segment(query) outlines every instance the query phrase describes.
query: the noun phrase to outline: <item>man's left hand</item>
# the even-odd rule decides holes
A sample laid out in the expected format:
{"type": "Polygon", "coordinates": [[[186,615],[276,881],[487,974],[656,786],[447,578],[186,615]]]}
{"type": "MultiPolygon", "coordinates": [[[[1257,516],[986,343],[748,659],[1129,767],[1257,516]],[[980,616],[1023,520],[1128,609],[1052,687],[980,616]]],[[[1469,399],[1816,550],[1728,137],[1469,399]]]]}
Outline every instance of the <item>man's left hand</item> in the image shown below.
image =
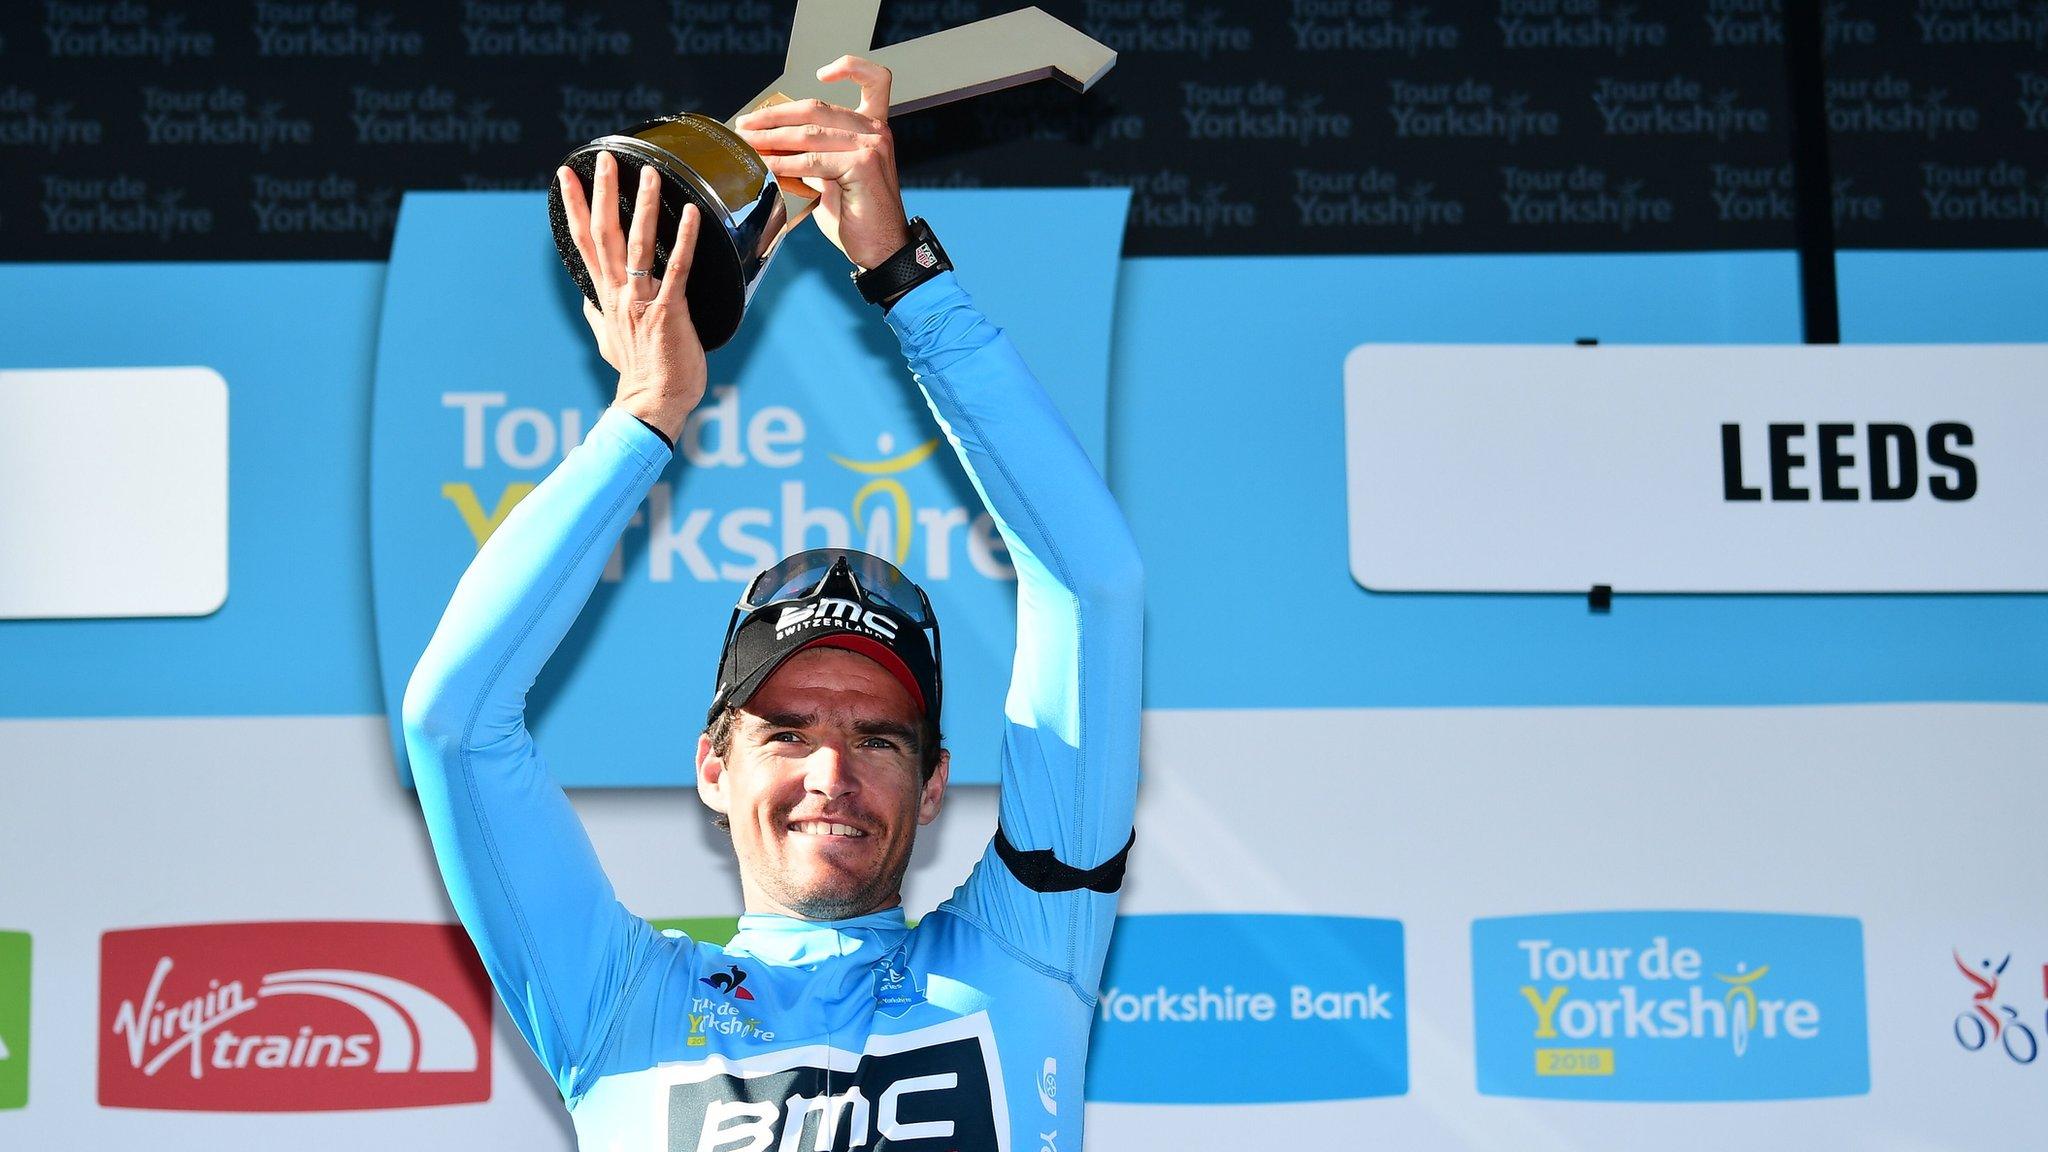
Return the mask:
{"type": "Polygon", "coordinates": [[[818,70],[820,81],[853,80],[861,91],[857,110],[817,100],[792,101],[766,106],[736,118],[732,124],[744,141],[762,155],[773,175],[804,180],[822,192],[816,214],[820,230],[861,269],[872,269],[908,243],[907,219],[903,208],[888,117],[891,76],[888,68],[849,54],[818,70]]]}

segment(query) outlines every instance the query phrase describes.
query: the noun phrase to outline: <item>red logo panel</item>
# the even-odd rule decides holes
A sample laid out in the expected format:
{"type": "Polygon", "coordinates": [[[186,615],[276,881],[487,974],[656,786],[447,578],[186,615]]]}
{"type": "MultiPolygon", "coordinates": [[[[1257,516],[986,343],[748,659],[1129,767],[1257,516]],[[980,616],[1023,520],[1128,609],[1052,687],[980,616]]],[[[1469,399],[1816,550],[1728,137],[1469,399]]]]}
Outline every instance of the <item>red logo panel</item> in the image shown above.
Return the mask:
{"type": "Polygon", "coordinates": [[[175,1110],[289,1112],[411,1107],[485,1101],[490,1095],[491,987],[465,934],[455,925],[371,922],[265,922],[177,926],[106,932],[102,937],[98,1099],[103,1106],[175,1110]]]}

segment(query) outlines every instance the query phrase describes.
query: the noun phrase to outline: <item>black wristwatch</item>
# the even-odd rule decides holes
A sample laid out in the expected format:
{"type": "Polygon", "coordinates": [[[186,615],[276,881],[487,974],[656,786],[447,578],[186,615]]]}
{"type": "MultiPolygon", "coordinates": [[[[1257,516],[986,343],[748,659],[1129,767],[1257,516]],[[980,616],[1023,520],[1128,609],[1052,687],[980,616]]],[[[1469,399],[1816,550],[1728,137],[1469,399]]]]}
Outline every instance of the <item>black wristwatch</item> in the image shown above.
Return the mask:
{"type": "Polygon", "coordinates": [[[899,250],[871,269],[854,271],[851,276],[863,298],[871,304],[884,305],[915,287],[954,267],[922,216],[908,220],[909,241],[899,250]]]}

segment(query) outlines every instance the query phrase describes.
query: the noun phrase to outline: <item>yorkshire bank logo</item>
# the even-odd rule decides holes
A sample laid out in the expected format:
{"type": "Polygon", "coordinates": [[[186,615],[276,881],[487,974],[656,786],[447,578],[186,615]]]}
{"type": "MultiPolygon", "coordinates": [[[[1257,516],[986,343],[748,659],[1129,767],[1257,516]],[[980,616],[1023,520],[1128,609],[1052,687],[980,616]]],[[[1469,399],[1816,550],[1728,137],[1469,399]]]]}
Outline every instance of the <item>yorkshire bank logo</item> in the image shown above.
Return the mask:
{"type": "Polygon", "coordinates": [[[1614,912],[1479,919],[1472,928],[1478,1087],[1482,1094],[1567,1099],[1649,1101],[1734,1101],[1860,1095],[1870,1090],[1861,926],[1854,918],[1718,912],[1614,912]]]}
{"type": "Polygon", "coordinates": [[[362,922],[274,922],[165,927],[109,932],[102,937],[98,1099],[104,1106],[197,1111],[326,1111],[468,1103],[489,1099],[490,987],[465,936],[453,925],[362,922]]]}
{"type": "Polygon", "coordinates": [[[1399,921],[1353,917],[1259,914],[1136,914],[1119,917],[1104,973],[1087,1066],[1087,1100],[1116,1103],[1271,1103],[1403,1095],[1409,1088],[1403,930],[1399,921]]]}
{"type": "Polygon", "coordinates": [[[0,931],[0,1110],[26,1107],[28,1098],[31,939],[27,933],[0,931]]]}

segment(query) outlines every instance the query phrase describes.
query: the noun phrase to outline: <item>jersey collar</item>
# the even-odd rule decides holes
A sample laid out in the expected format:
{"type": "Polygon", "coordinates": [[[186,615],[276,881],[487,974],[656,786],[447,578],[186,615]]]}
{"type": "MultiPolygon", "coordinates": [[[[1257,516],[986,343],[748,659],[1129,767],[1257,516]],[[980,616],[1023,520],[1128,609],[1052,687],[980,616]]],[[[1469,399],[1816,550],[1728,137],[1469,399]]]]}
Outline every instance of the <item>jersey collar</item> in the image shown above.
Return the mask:
{"type": "Polygon", "coordinates": [[[834,921],[809,921],[775,914],[755,913],[740,916],[738,933],[726,947],[728,954],[751,956],[773,966],[805,966],[840,960],[877,961],[902,944],[909,930],[901,906],[860,917],[834,921]]]}

